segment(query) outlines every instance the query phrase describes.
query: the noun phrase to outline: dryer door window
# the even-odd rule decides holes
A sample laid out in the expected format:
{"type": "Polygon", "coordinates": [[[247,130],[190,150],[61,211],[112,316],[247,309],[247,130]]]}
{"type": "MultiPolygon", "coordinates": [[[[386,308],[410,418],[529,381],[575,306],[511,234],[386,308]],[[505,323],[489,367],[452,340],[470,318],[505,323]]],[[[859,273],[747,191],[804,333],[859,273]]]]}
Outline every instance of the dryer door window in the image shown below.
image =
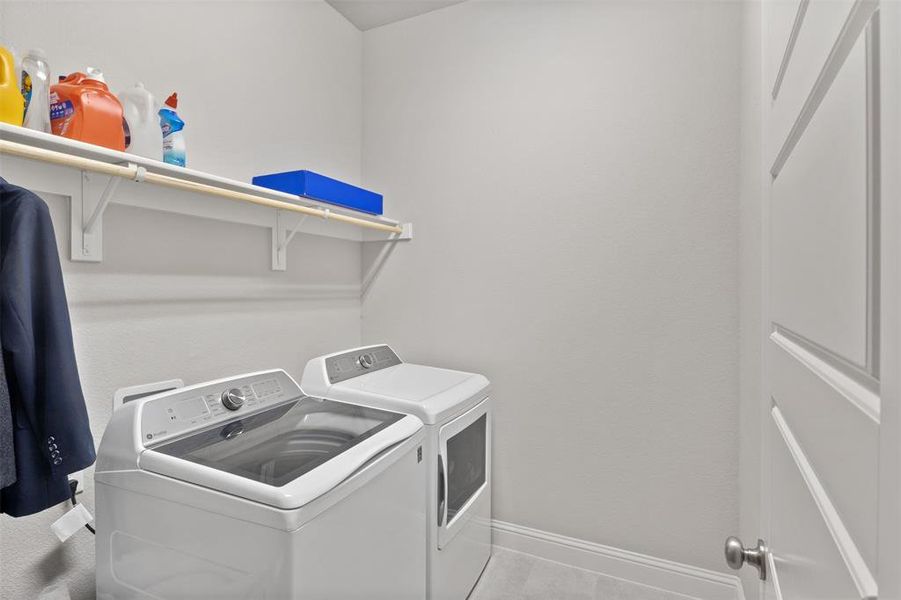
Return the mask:
{"type": "Polygon", "coordinates": [[[488,410],[488,401],[483,402],[460,417],[441,427],[439,435],[438,498],[438,545],[441,549],[454,538],[470,519],[488,489],[490,478],[491,416],[488,410]]]}
{"type": "Polygon", "coordinates": [[[447,440],[447,521],[451,522],[471,498],[473,498],[487,480],[486,466],[487,414],[482,414],[479,418],[464,429],[447,440]]]}

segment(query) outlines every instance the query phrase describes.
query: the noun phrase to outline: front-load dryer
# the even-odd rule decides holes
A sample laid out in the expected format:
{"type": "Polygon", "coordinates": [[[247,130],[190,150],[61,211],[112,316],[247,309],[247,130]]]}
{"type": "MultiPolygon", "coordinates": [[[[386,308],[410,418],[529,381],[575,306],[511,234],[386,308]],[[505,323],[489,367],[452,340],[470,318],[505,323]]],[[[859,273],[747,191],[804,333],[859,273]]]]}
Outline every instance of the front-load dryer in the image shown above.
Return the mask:
{"type": "Polygon", "coordinates": [[[492,415],[488,380],[482,375],[407,363],[403,362],[389,346],[380,345],[354,349],[313,359],[306,366],[301,382],[304,392],[326,398],[415,415],[425,423],[426,435],[424,444],[428,476],[428,599],[433,600],[465,600],[477,581],[491,555],[491,437],[492,415]]]}
{"type": "Polygon", "coordinates": [[[186,387],[132,401],[115,411],[100,444],[95,474],[97,586],[99,600],[162,599],[332,600],[337,599],[421,600],[426,594],[425,464],[422,458],[423,426],[418,418],[387,410],[307,397],[284,371],[272,370],[186,387]]]}

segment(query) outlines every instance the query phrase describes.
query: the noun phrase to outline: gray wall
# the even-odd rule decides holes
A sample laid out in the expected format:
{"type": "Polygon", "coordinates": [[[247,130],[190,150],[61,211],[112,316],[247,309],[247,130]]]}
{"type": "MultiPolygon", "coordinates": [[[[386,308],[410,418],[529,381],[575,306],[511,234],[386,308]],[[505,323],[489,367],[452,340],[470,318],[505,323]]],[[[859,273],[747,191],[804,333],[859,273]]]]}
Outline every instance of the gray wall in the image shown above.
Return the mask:
{"type": "MultiPolygon", "coordinates": [[[[339,348],[360,344],[360,251],[358,243],[299,235],[289,249],[287,273],[270,271],[270,230],[112,205],[104,217],[104,263],[69,263],[67,206],[60,197],[50,197],[70,303],[79,365],[95,438],[98,444],[111,412],[113,390],[126,385],[179,377],[190,383],[263,368],[283,367],[299,378],[306,359],[339,348]]],[[[2,3],[0,39],[24,51],[33,46],[44,47],[55,71],[82,68],[87,64],[103,67],[114,91],[140,80],[160,97],[178,89],[185,121],[190,166],[246,181],[252,174],[303,165],[352,180],[359,177],[361,122],[361,34],[325,3],[200,2],[156,3],[2,3]]],[[[84,531],[60,545],[48,526],[65,511],[64,505],[20,520],[0,515],[0,599],[30,599],[55,581],[68,585],[75,600],[94,598],[94,538],[84,531]]],[[[93,483],[89,473],[83,503],[93,508],[93,483]]]]}
{"type": "MultiPolygon", "coordinates": [[[[416,240],[398,245],[364,301],[363,341],[389,341],[408,359],[485,372],[496,387],[495,515],[498,519],[720,570],[722,537],[738,528],[738,200],[740,7],[726,2],[471,2],[361,34],[322,2],[8,3],[0,4],[0,38],[22,50],[42,45],[56,71],[100,65],[116,90],[139,80],[162,96],[177,88],[186,120],[190,166],[235,178],[303,165],[355,181],[362,174],[368,184],[387,193],[387,213],[415,222],[416,240]]],[[[239,371],[282,365],[295,375],[312,355],[360,343],[360,245],[306,236],[291,244],[287,273],[269,271],[269,231],[113,205],[105,216],[104,264],[64,264],[82,377],[97,441],[108,419],[112,392],[120,386],[178,376],[190,383],[239,371]]],[[[93,539],[81,533],[61,546],[48,530],[62,508],[24,519],[0,518],[0,598],[30,598],[55,580],[69,584],[76,600],[93,597],[93,539]]],[[[63,257],[68,253],[64,202],[50,197],[63,257]]],[[[83,502],[93,505],[91,476],[83,502]]],[[[361,257],[366,267],[377,246],[361,257]]]]}
{"type": "Polygon", "coordinates": [[[739,129],[741,6],[736,2],[468,2],[364,33],[364,179],[387,194],[389,210],[415,222],[416,241],[397,248],[363,303],[363,339],[393,343],[406,359],[485,372],[495,385],[494,518],[722,571],[722,539],[738,527],[739,129]]]}

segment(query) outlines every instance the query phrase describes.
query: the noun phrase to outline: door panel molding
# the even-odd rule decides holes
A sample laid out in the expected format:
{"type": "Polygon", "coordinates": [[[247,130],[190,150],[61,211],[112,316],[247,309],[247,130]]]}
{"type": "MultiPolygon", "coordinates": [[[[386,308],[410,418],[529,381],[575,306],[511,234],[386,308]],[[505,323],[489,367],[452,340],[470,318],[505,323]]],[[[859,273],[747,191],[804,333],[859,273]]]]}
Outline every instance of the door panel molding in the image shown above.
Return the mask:
{"type": "Polygon", "coordinates": [[[816,370],[795,357],[789,350],[772,347],[769,352],[769,369],[771,376],[771,396],[775,398],[782,415],[837,510],[870,568],[874,570],[877,563],[878,531],[877,510],[879,439],[879,424],[863,411],[851,400],[847,389],[842,390],[828,381],[816,370]]]}
{"type": "Polygon", "coordinates": [[[849,574],[861,598],[875,600],[877,596],[877,583],[867,564],[802,449],[783,416],[779,407],[774,405],[771,409],[771,417],[803,480],[847,568],[849,574]]]}
{"type": "Polygon", "coordinates": [[[872,376],[878,379],[880,374],[880,310],[881,252],[881,153],[880,80],[879,47],[879,13],[875,12],[865,29],[866,66],[867,146],[867,309],[867,369],[872,376]]]}
{"type": "Polygon", "coordinates": [[[810,0],[800,0],[793,23],[791,31],[784,50],[782,59],[773,86],[771,94],[774,100],[777,98],[796,43],[805,17],[810,0]]]}
{"type": "Polygon", "coordinates": [[[877,425],[880,423],[881,402],[878,393],[878,381],[858,366],[828,350],[779,325],[775,325],[770,340],[789,354],[804,366],[828,384],[877,425]]]}
{"type": "Polygon", "coordinates": [[[771,177],[777,178],[832,84],[835,78],[878,6],[878,0],[856,0],[850,11],[838,36],[833,45],[819,74],[786,138],[783,142],[770,170],[771,177]]]}

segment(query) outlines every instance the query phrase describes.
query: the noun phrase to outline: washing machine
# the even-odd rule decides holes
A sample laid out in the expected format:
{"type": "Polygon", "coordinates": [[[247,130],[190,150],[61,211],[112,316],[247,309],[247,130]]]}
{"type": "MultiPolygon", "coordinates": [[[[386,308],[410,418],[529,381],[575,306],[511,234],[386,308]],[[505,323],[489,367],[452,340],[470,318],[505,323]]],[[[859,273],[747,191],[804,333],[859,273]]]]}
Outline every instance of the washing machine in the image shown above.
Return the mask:
{"type": "Polygon", "coordinates": [[[306,364],[300,387],[307,393],[339,401],[350,402],[378,409],[415,415],[424,422],[426,431],[424,444],[427,468],[428,522],[427,556],[428,564],[428,599],[433,600],[464,600],[477,582],[491,554],[491,439],[492,415],[488,380],[482,375],[403,362],[386,344],[353,349],[316,358],[306,364]]]}
{"type": "Polygon", "coordinates": [[[115,411],[100,444],[95,472],[97,597],[103,600],[147,599],[350,600],[354,599],[421,600],[426,594],[426,503],[423,423],[416,417],[394,411],[305,396],[295,381],[282,370],[271,370],[175,389],[129,402],[115,411]]]}

